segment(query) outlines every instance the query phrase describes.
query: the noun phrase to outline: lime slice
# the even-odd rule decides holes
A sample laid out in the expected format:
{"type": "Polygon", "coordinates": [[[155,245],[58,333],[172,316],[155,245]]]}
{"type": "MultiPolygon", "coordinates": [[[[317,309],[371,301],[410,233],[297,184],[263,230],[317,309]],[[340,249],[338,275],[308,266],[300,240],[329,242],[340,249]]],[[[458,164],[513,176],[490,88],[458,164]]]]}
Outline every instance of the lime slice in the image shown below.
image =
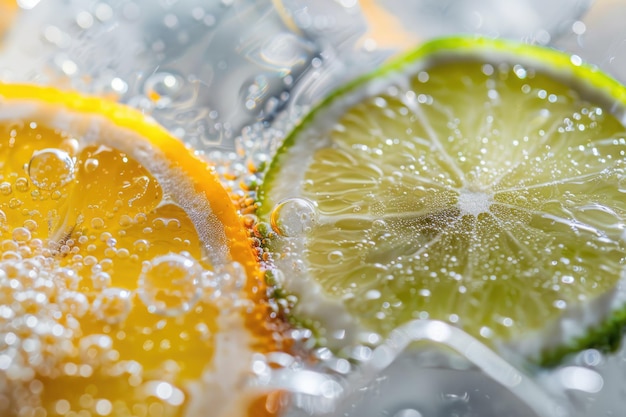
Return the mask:
{"type": "Polygon", "coordinates": [[[577,58],[554,50],[501,40],[456,37],[434,40],[382,68],[339,89],[311,112],[285,140],[269,167],[258,195],[258,217],[273,227],[265,240],[276,268],[285,276],[282,290],[298,299],[290,311],[293,319],[315,329],[321,343],[336,348],[359,342],[377,343],[399,326],[414,319],[435,319],[453,323],[494,348],[512,347],[523,356],[546,363],[559,360],[565,353],[589,346],[611,347],[620,331],[626,297],[620,288],[625,262],[626,176],[626,132],[623,124],[626,89],[613,79],[577,58]]]}

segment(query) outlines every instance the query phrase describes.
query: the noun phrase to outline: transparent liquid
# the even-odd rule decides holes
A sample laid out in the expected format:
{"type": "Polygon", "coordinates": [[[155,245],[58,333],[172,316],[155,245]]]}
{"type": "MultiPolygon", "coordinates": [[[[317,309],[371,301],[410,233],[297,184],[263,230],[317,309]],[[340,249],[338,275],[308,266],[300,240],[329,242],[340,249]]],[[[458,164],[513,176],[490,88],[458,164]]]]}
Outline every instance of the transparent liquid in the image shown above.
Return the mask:
{"type": "MultiPolygon", "coordinates": [[[[249,0],[195,1],[130,1],[44,0],[21,2],[22,11],[0,50],[0,78],[9,81],[32,81],[72,87],[90,93],[111,95],[150,114],[173,133],[215,162],[225,182],[235,189],[258,180],[249,167],[267,162],[285,134],[314,103],[344,81],[373,68],[390,55],[420,40],[448,33],[486,33],[558,46],[596,64],[624,82],[626,78],[626,32],[619,17],[626,11],[625,1],[554,1],[548,5],[538,1],[497,2],[493,1],[401,1],[363,2],[362,8],[354,1],[253,1],[249,0]],[[396,20],[398,37],[380,35],[390,33],[383,20],[371,20],[377,11],[372,4],[396,20]]],[[[525,363],[508,363],[470,336],[442,323],[423,321],[406,327],[398,337],[375,350],[357,346],[348,361],[324,349],[312,350],[306,329],[293,330],[295,344],[313,352],[319,360],[314,366],[295,355],[268,357],[263,360],[274,367],[257,366],[250,384],[267,389],[284,388],[292,394],[287,415],[426,417],[435,416],[619,416],[626,407],[626,351],[606,355],[594,350],[584,351],[553,370],[530,370],[525,363]],[[408,344],[429,341],[407,350],[408,344]]],[[[104,307],[129,297],[123,290],[113,289],[96,301],[104,307]]],[[[195,302],[194,285],[186,290],[186,304],[195,302]]],[[[187,309],[184,305],[156,306],[169,312],[187,309]]],[[[152,303],[148,289],[143,301],[152,303]]]]}

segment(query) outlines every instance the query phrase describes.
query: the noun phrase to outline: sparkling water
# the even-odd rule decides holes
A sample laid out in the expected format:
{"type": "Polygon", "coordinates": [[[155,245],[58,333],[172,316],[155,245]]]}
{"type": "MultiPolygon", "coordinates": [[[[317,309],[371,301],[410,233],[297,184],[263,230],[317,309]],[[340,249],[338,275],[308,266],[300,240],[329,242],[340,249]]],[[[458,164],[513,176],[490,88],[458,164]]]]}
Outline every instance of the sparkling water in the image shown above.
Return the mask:
{"type": "MultiPolygon", "coordinates": [[[[427,38],[450,33],[479,33],[557,46],[595,64],[626,82],[626,30],[623,25],[626,2],[603,0],[514,1],[478,0],[361,0],[282,0],[271,1],[235,0],[19,0],[20,11],[7,34],[0,55],[0,80],[60,85],[95,94],[111,96],[149,114],[207,158],[216,162],[223,181],[246,197],[249,186],[258,180],[257,169],[268,163],[284,135],[313,104],[344,81],[375,67],[389,56],[427,38]]],[[[419,320],[400,327],[387,342],[376,348],[358,346],[343,356],[312,346],[310,330],[295,328],[290,336],[299,348],[309,351],[316,357],[315,365],[282,351],[260,357],[251,366],[252,384],[265,389],[283,388],[292,395],[287,416],[487,417],[492,416],[620,416],[626,408],[626,352],[605,355],[595,350],[585,350],[553,370],[532,370],[523,364],[506,361],[476,340],[452,326],[435,321],[419,320]],[[413,342],[422,348],[405,350],[413,342]]],[[[140,298],[148,309],[170,317],[187,312],[199,299],[206,288],[214,299],[245,285],[245,274],[237,263],[207,274],[185,255],[166,255],[145,266],[140,277],[140,298]],[[162,279],[177,279],[178,287],[161,286],[162,279]],[[161,264],[167,264],[172,277],[157,273],[161,264]]],[[[34,154],[26,170],[31,182],[44,190],[51,190],[72,179],[75,167],[65,151],[48,148],[34,154]]],[[[102,271],[93,275],[93,287],[103,289],[91,305],[98,317],[112,325],[124,320],[131,308],[132,297],[127,290],[111,287],[111,277],[102,271]]],[[[299,236],[317,219],[314,207],[305,200],[293,200],[276,207],[275,232],[287,236],[299,236]]],[[[57,271],[54,281],[65,288],[59,307],[80,318],[84,304],[71,271],[57,271]]],[[[183,392],[164,381],[145,390],[173,406],[181,404],[183,392]]],[[[37,289],[12,288],[35,306],[47,302],[49,289],[41,281],[37,289]]],[[[93,359],[111,340],[83,340],[81,346],[93,359]]],[[[463,200],[464,211],[482,210],[486,197],[473,193],[463,200]]],[[[13,230],[14,242],[31,241],[27,226],[13,230]]],[[[110,414],[112,404],[103,402],[95,407],[100,415],[110,414]]],[[[51,335],[59,339],[59,355],[63,354],[63,327],[51,335]]],[[[0,372],[9,369],[8,357],[0,353],[0,372]]],[[[10,267],[10,248],[6,246],[1,266],[10,267]]],[[[15,314],[6,306],[0,306],[0,320],[15,314]]],[[[11,192],[9,183],[0,183],[0,192],[11,192]]],[[[342,253],[331,254],[338,263],[342,253]]],[[[271,278],[281,282],[280,271],[271,278]]],[[[253,214],[244,212],[253,225],[253,214]]]]}

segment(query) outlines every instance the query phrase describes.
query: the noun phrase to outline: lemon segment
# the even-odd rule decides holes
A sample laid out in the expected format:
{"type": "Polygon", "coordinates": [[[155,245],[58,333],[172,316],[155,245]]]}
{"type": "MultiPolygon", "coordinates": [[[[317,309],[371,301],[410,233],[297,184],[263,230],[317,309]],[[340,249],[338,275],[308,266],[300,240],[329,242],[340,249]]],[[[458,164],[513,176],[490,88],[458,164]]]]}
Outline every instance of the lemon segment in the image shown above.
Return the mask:
{"type": "Polygon", "coordinates": [[[325,100],[288,136],[272,162],[259,192],[259,217],[273,226],[269,248],[273,252],[275,266],[285,272],[285,289],[298,297],[291,314],[296,321],[315,327],[321,343],[338,348],[360,342],[380,341],[397,327],[413,319],[435,319],[450,322],[494,347],[507,345],[523,355],[538,360],[549,351],[603,344],[603,336],[590,336],[592,327],[608,322],[624,304],[626,297],[618,290],[624,268],[626,133],[623,123],[626,89],[599,71],[557,51],[505,41],[476,38],[436,39],[381,69],[342,88],[325,100]],[[314,209],[281,213],[281,207],[296,200],[314,209]]]}
{"type": "Polygon", "coordinates": [[[7,417],[31,415],[66,416],[90,415],[148,417],[271,415],[264,403],[265,392],[247,387],[253,355],[281,349],[276,323],[272,323],[260,270],[245,227],[229,196],[208,163],[150,119],[136,111],[113,102],[45,87],[0,84],[0,340],[0,414],[7,417]]]}

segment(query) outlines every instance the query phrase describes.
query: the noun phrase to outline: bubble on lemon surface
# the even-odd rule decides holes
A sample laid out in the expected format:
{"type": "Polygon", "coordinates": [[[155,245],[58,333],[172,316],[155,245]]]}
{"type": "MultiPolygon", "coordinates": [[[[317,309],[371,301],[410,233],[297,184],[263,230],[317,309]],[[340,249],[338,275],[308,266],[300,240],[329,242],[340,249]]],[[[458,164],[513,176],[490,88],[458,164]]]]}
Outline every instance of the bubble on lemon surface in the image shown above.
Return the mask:
{"type": "Polygon", "coordinates": [[[185,400],[185,393],[179,388],[169,382],[158,380],[153,381],[148,381],[141,386],[140,390],[146,397],[150,397],[158,400],[160,402],[152,403],[151,408],[155,408],[154,404],[158,404],[162,401],[166,405],[178,407],[183,404],[185,400]]]}
{"type": "Polygon", "coordinates": [[[87,158],[84,163],[83,165],[86,173],[92,173],[98,168],[99,164],[99,163],[98,159],[94,158],[87,158]]]}
{"type": "Polygon", "coordinates": [[[48,148],[34,152],[27,166],[27,172],[32,183],[37,187],[44,190],[53,190],[66,184],[73,179],[75,170],[73,159],[68,153],[58,149],[48,148]]]}
{"type": "Polygon", "coordinates": [[[124,289],[111,287],[113,288],[107,288],[97,295],[92,306],[92,310],[97,318],[111,324],[115,324],[123,322],[130,313],[132,306],[131,292],[124,289]]]}
{"type": "MultiPolygon", "coordinates": [[[[0,261],[0,318],[0,333],[3,337],[4,342],[0,349],[0,365],[10,380],[26,382],[33,380],[35,374],[46,375],[67,358],[71,356],[74,348],[72,341],[80,332],[80,327],[75,318],[83,316],[89,307],[89,300],[82,294],[68,289],[66,269],[48,265],[46,258],[38,257],[30,259],[14,259],[0,261]],[[14,358],[2,365],[2,357],[14,358]]],[[[32,395],[36,397],[37,393],[33,391],[32,395]]]]}
{"type": "Polygon", "coordinates": [[[155,258],[144,263],[138,280],[139,294],[140,298],[151,313],[167,316],[176,316],[189,311],[199,300],[201,293],[201,284],[203,269],[196,260],[179,254],[167,254],[155,258]]]}
{"type": "Polygon", "coordinates": [[[105,289],[111,285],[111,278],[110,274],[104,271],[92,271],[91,279],[94,290],[100,291],[105,289]]]}
{"type": "Polygon", "coordinates": [[[234,294],[243,289],[246,283],[247,279],[245,268],[239,262],[231,262],[217,268],[215,278],[221,294],[234,294]]]}
{"type": "Polygon", "coordinates": [[[311,231],[312,227],[318,222],[318,213],[314,204],[309,200],[302,198],[289,198],[276,205],[272,211],[270,217],[270,222],[274,231],[279,234],[286,237],[296,237],[301,236],[311,231]]]}

